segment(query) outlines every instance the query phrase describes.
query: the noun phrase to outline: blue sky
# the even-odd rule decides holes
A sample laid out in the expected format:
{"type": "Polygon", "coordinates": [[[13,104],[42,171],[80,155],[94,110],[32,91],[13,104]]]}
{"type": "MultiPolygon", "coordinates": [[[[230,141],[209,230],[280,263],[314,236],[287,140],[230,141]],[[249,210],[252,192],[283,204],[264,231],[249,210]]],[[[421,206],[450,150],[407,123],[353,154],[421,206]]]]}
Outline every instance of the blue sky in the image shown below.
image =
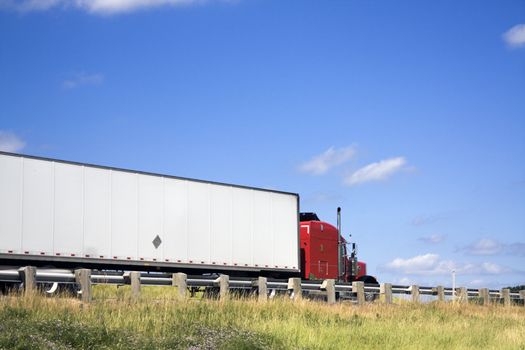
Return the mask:
{"type": "Polygon", "coordinates": [[[317,212],[322,219],[335,224],[336,206],[343,207],[343,228],[359,245],[360,258],[369,264],[369,272],[390,283],[451,284],[450,270],[456,269],[458,284],[474,287],[525,284],[525,3],[521,1],[318,1],[238,0],[234,1],[126,0],[0,0],[0,149],[30,154],[288,191],[300,193],[302,210],[317,212]]]}

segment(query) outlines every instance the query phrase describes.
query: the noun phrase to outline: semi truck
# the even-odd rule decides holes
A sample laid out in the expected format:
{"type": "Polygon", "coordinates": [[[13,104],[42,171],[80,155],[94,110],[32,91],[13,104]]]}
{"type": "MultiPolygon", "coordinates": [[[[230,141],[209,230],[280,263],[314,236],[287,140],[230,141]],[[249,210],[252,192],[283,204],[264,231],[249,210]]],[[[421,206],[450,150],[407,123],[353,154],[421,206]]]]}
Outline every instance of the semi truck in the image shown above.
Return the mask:
{"type": "Polygon", "coordinates": [[[200,180],[5,152],[0,152],[0,266],[31,266],[65,268],[85,267],[102,270],[131,270],[197,273],[224,273],[241,276],[300,277],[307,279],[335,278],[340,281],[366,280],[366,264],[357,261],[354,249],[347,253],[347,246],[338,227],[322,221],[313,213],[299,213],[299,195],[294,193],[200,180]]]}

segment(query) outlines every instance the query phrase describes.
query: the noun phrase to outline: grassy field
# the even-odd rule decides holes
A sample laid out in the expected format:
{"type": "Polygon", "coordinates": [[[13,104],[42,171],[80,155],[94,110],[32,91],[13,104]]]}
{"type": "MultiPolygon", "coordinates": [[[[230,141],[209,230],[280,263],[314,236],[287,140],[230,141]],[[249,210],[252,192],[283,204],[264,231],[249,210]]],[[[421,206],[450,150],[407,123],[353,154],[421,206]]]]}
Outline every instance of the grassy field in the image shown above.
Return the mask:
{"type": "Polygon", "coordinates": [[[373,349],[422,348],[487,349],[525,349],[525,307],[514,307],[441,304],[435,303],[420,305],[405,303],[391,305],[371,304],[360,307],[344,304],[329,306],[319,302],[305,301],[294,302],[280,299],[261,304],[254,300],[233,300],[224,302],[204,300],[177,301],[170,287],[143,287],[143,299],[137,303],[129,301],[129,289],[97,286],[95,290],[93,303],[84,305],[74,298],[46,298],[41,296],[21,297],[0,297],[0,349],[373,349]]]}

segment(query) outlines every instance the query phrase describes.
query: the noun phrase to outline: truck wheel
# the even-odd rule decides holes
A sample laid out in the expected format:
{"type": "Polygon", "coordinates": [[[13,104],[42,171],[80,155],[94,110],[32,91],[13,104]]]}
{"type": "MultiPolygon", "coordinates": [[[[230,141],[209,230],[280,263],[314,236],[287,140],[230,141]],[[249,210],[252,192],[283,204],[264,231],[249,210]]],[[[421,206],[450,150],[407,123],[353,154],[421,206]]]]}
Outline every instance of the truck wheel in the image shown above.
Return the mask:
{"type": "Polygon", "coordinates": [[[372,302],[376,300],[378,296],[378,295],[372,292],[365,292],[365,301],[368,302],[372,302]]]}

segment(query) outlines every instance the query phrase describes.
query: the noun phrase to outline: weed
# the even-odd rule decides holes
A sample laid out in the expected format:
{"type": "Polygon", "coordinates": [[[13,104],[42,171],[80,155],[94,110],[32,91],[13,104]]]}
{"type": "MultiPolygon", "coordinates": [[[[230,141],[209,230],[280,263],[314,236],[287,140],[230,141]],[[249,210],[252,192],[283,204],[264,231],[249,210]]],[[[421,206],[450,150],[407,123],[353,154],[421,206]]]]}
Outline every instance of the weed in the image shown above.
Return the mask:
{"type": "Polygon", "coordinates": [[[282,297],[263,304],[253,299],[235,299],[223,302],[200,299],[179,300],[169,287],[142,287],[140,301],[132,303],[128,289],[95,286],[93,303],[85,305],[70,297],[48,298],[39,295],[7,297],[0,298],[0,349],[191,349],[196,350],[219,349],[337,349],[463,348],[467,349],[490,348],[506,349],[525,348],[525,307],[505,307],[498,305],[484,306],[473,304],[457,305],[440,303],[418,304],[405,303],[392,305],[372,304],[358,307],[347,304],[328,305],[324,303],[305,300],[294,302],[282,297]]]}

